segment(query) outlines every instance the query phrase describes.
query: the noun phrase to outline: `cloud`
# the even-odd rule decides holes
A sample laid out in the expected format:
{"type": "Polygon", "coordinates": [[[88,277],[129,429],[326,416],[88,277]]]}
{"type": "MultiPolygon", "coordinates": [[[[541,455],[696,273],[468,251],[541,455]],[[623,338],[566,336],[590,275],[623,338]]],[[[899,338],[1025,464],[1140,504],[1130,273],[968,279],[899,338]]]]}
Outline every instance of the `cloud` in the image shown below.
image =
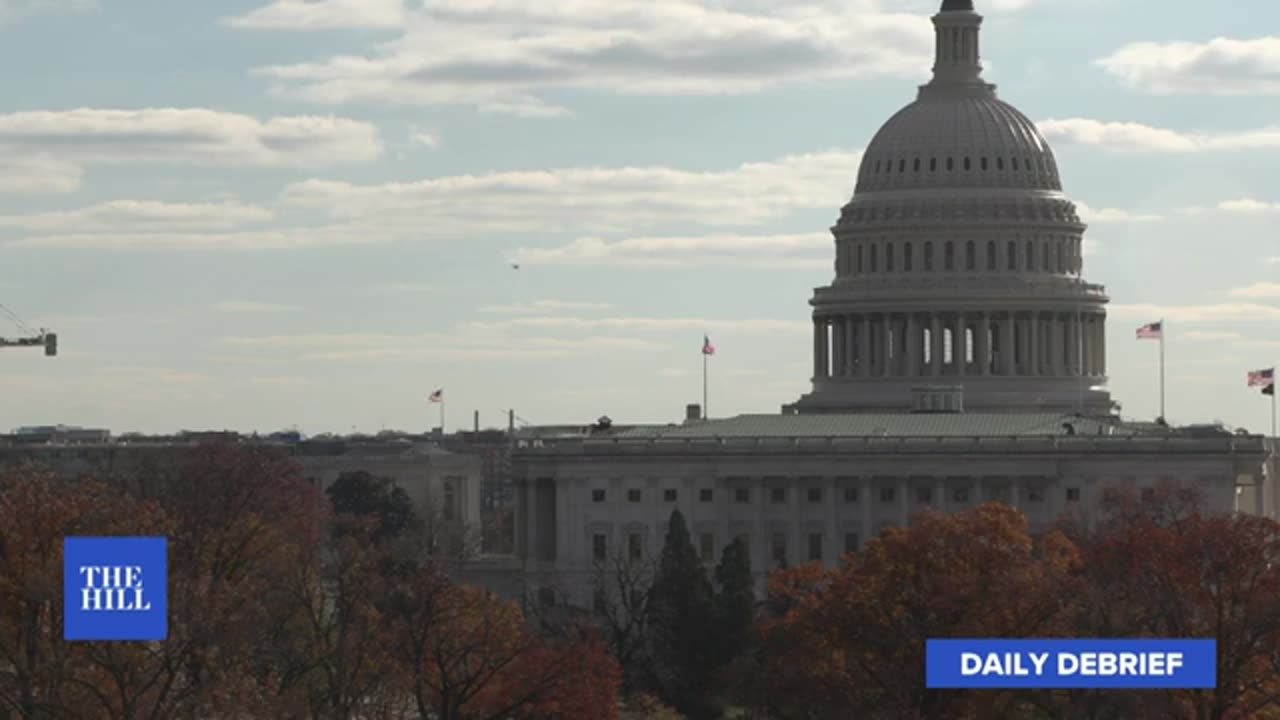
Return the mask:
{"type": "Polygon", "coordinates": [[[1280,127],[1271,127],[1248,131],[1212,133],[1189,133],[1132,122],[1113,122],[1082,118],[1042,120],[1036,124],[1046,138],[1084,145],[1098,146],[1121,152],[1160,152],[1183,153],[1210,151],[1230,151],[1280,148],[1280,127]]]}
{"type": "MultiPolygon", "coordinates": [[[[926,13],[888,12],[872,1],[799,0],[787,3],[721,2],[714,0],[577,0],[555,3],[533,3],[522,0],[435,0],[406,15],[400,37],[361,54],[338,55],[311,62],[258,68],[257,73],[270,79],[278,92],[322,104],[361,102],[419,105],[466,105],[490,111],[534,115],[563,114],[566,109],[546,102],[541,93],[552,90],[585,89],[634,94],[706,94],[751,93],[782,84],[861,76],[920,77],[930,66],[934,36],[926,13]]],[[[351,25],[369,26],[391,20],[392,13],[377,13],[374,22],[363,12],[337,10],[356,3],[331,1],[318,4],[327,19],[347,15],[351,25]]],[[[302,15],[301,3],[279,1],[252,14],[271,12],[283,17],[302,15]]]]}
{"type": "Polygon", "coordinates": [[[14,177],[23,167],[35,169],[36,180],[24,184],[27,191],[43,188],[62,193],[78,187],[83,166],[95,164],[148,164],[317,168],[331,165],[368,162],[381,156],[383,148],[376,126],[370,123],[331,116],[285,116],[262,120],[246,115],[200,108],[154,108],[131,110],[82,108],[64,111],[26,111],[0,115],[0,186],[24,188],[14,177]]]}
{"type": "Polygon", "coordinates": [[[223,301],[213,305],[214,309],[222,312],[241,313],[266,313],[299,312],[303,309],[297,305],[250,301],[223,301]]]}
{"type": "Polygon", "coordinates": [[[251,385],[277,388],[284,389],[295,389],[312,386],[315,384],[312,380],[305,378],[293,376],[254,376],[246,379],[246,382],[251,385]]]}
{"type": "Polygon", "coordinates": [[[410,294],[435,293],[442,291],[440,287],[429,283],[420,283],[390,282],[388,283],[379,283],[369,286],[369,290],[381,293],[410,294]]]}
{"type": "Polygon", "coordinates": [[[1157,94],[1192,93],[1214,95],[1255,95],[1280,93],[1280,37],[1273,36],[1247,40],[1220,37],[1204,42],[1142,42],[1127,45],[1095,62],[1130,88],[1157,94]]]}
{"type": "Polygon", "coordinates": [[[0,245],[9,248],[50,249],[86,249],[118,251],[277,251],[340,245],[353,245],[393,241],[403,237],[403,233],[382,231],[365,225],[336,225],[226,232],[138,232],[70,233],[26,236],[0,245]]]}
{"type": "Polygon", "coordinates": [[[121,229],[142,230],[220,229],[237,227],[243,224],[271,220],[275,213],[265,208],[233,202],[207,203],[171,203],[143,200],[116,200],[74,210],[18,215],[0,216],[0,228],[16,228],[32,231],[97,231],[121,229]]]}
{"type": "Polygon", "coordinates": [[[1180,339],[1194,341],[1211,341],[1238,340],[1242,337],[1240,333],[1232,331],[1189,331],[1180,333],[1176,336],[1180,339]]]}
{"type": "Polygon", "coordinates": [[[761,223],[803,208],[837,209],[846,199],[855,179],[861,152],[833,151],[787,156],[772,161],[746,163],[726,171],[691,171],[661,166],[608,168],[586,167],[450,176],[425,180],[368,185],[326,180],[310,180],[288,186],[284,194],[285,203],[326,212],[339,219],[376,218],[378,223],[412,227],[414,232],[453,235],[462,232],[513,232],[527,234],[531,226],[549,233],[588,229],[593,232],[625,232],[656,223],[695,223],[713,226],[741,226],[761,223]]]}
{"type": "Polygon", "coordinates": [[[1156,214],[1147,214],[1112,208],[1093,208],[1084,203],[1077,201],[1076,206],[1078,213],[1085,222],[1092,223],[1150,222],[1164,220],[1163,216],[1156,214]]]}
{"type": "Polygon", "coordinates": [[[1241,199],[1229,200],[1220,202],[1217,206],[1219,210],[1230,212],[1256,214],[1280,211],[1280,203],[1274,203],[1262,201],[1251,198],[1239,198],[1241,199]]]}
{"type": "Polygon", "coordinates": [[[647,237],[631,238],[612,242],[596,238],[580,238],[562,246],[551,248],[520,248],[510,257],[513,262],[531,265],[601,265],[647,267],[673,267],[698,265],[832,268],[833,240],[828,233],[805,234],[757,236],[719,235],[681,237],[647,237]]]}
{"type": "Polygon", "coordinates": [[[456,334],[428,334],[406,335],[370,333],[277,335],[263,336],[231,336],[222,338],[222,344],[248,349],[285,351],[298,354],[303,360],[338,361],[387,359],[450,360],[555,359],[609,351],[648,351],[666,349],[666,345],[660,342],[630,337],[599,336],[575,338],[531,337],[474,333],[468,328],[456,334]]]}
{"type": "Polygon", "coordinates": [[[75,12],[91,10],[97,7],[97,0],[0,0],[0,25],[15,21],[30,15],[42,12],[55,11],[68,11],[75,12]]]}
{"type": "Polygon", "coordinates": [[[1260,282],[1246,287],[1237,288],[1230,290],[1230,296],[1238,298],[1259,299],[1280,299],[1280,283],[1268,282],[1260,282]]]}
{"type": "Polygon", "coordinates": [[[406,17],[404,0],[277,0],[241,16],[224,18],[223,23],[236,28],[305,31],[335,29],[378,28],[396,28],[402,26],[406,17]]]}
{"type": "Polygon", "coordinates": [[[436,135],[424,129],[414,127],[410,133],[410,140],[412,144],[433,148],[438,147],[439,141],[436,135]]]}
{"type": "Polygon", "coordinates": [[[83,177],[83,169],[75,163],[43,155],[28,156],[0,155],[0,193],[11,194],[60,194],[71,193],[80,187],[83,177]]]}
{"type": "Polygon", "coordinates": [[[800,334],[812,332],[812,324],[809,320],[800,321],[769,319],[749,319],[717,320],[693,317],[618,317],[588,318],[564,316],[543,316],[539,317],[523,317],[494,322],[480,321],[470,323],[467,327],[479,331],[489,331],[519,329],[596,331],[601,330],[621,331],[674,332],[750,334],[770,334],[783,333],[800,334]]]}
{"type": "Polygon", "coordinates": [[[214,378],[205,374],[160,367],[117,366],[98,369],[96,373],[109,376],[119,381],[135,383],[194,384],[200,384],[212,382],[214,378]]]}
{"type": "Polygon", "coordinates": [[[1158,318],[1189,322],[1212,321],[1242,321],[1275,320],[1280,319],[1280,306],[1254,303],[1218,303],[1220,304],[1197,305],[1120,304],[1110,306],[1110,312],[1127,317],[1158,318]]]}
{"type": "Polygon", "coordinates": [[[541,300],[530,303],[524,303],[512,305],[503,305],[481,306],[476,312],[484,313],[513,315],[545,312],[564,311],[593,311],[610,309],[612,305],[605,303],[579,302],[553,300],[541,300]]]}

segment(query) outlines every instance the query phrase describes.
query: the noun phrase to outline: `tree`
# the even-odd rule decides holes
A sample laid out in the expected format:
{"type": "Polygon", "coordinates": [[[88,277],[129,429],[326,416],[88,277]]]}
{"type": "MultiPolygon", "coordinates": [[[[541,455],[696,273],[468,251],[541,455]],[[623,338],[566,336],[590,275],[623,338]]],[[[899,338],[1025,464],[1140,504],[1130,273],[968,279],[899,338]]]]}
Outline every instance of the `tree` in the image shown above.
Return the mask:
{"type": "Polygon", "coordinates": [[[623,693],[628,696],[642,686],[652,675],[652,658],[650,650],[649,621],[651,617],[650,604],[656,567],[650,556],[631,558],[626,549],[619,547],[594,562],[592,582],[594,612],[603,630],[609,651],[623,670],[623,693]]]}
{"type": "Polygon", "coordinates": [[[655,577],[649,606],[650,618],[649,622],[654,656],[653,680],[661,696],[683,713],[693,718],[716,717],[720,711],[710,697],[711,674],[717,654],[713,649],[717,616],[713,590],[691,540],[683,515],[676,509],[671,514],[664,545],[655,577]]]}
{"type": "Polygon", "coordinates": [[[754,579],[751,572],[749,552],[740,537],[724,548],[721,560],[715,571],[717,616],[716,665],[723,666],[742,654],[747,648],[754,621],[756,604],[754,588],[754,579]]]}
{"type": "Polygon", "coordinates": [[[377,518],[378,524],[373,536],[376,541],[386,541],[406,536],[421,529],[421,521],[408,494],[391,478],[375,476],[365,471],[343,472],[325,492],[333,504],[334,512],[339,515],[370,516],[377,518]]]}

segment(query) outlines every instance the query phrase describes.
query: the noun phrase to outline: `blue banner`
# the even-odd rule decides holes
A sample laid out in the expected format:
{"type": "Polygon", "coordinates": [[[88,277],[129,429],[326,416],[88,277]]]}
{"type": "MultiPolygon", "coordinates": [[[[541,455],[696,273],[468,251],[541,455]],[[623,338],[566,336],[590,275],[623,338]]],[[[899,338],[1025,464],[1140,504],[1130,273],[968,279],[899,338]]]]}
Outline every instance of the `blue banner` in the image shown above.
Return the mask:
{"type": "Polygon", "coordinates": [[[926,687],[931,688],[1086,688],[1136,689],[1149,688],[1214,688],[1216,684],[1216,639],[928,639],[926,645],[926,687]]]}
{"type": "Polygon", "coordinates": [[[64,538],[64,640],[164,640],[167,634],[167,539],[159,536],[96,537],[70,536],[64,538]]]}

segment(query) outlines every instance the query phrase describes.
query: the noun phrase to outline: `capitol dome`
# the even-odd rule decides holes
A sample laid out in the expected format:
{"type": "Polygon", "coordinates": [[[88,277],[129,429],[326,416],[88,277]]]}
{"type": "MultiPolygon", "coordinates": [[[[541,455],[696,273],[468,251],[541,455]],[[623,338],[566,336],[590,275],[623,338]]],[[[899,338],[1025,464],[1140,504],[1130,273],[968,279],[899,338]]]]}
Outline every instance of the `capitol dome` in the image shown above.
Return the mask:
{"type": "Polygon", "coordinates": [[[936,30],[934,78],[919,88],[916,99],[890,117],[866,147],[852,196],[832,230],[835,248],[834,280],[813,293],[814,390],[784,410],[801,414],[972,409],[987,412],[1054,412],[1111,413],[1115,408],[1105,387],[1105,289],[1083,280],[1083,225],[1073,202],[1064,194],[1056,160],[1047,142],[1028,117],[996,96],[995,86],[983,81],[979,49],[981,18],[970,0],[946,0],[932,19],[936,30]]]}

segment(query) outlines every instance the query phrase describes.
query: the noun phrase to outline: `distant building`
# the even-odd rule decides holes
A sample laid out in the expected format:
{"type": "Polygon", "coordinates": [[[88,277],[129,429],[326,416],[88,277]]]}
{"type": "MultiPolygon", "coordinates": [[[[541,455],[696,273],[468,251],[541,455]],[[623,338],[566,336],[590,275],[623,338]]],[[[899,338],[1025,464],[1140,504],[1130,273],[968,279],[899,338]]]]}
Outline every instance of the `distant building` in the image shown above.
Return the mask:
{"type": "Polygon", "coordinates": [[[525,595],[592,603],[591,575],[604,558],[648,559],[660,551],[671,510],[681,509],[703,561],[711,568],[728,542],[745,540],[758,578],[774,567],[816,561],[830,566],[886,527],[904,524],[919,510],[959,511],[986,501],[1002,501],[1025,512],[1034,531],[1064,517],[1090,527],[1110,486],[1150,492],[1165,482],[1197,488],[1213,512],[1232,512],[1247,495],[1246,511],[1268,513],[1276,507],[1274,459],[1265,475],[1266,440],[1214,426],[1181,427],[1122,421],[1107,389],[1105,289],[1083,279],[1083,222],[1062,188],[1054,154],[1032,122],[982,81],[978,51],[981,20],[969,0],[946,0],[937,15],[934,78],[880,129],[864,153],[854,193],[834,228],[834,280],[813,294],[812,390],[777,414],[704,421],[694,405],[682,425],[625,426],[603,421],[592,427],[522,431],[511,459],[516,488],[516,549],[525,573],[525,595]]]}

